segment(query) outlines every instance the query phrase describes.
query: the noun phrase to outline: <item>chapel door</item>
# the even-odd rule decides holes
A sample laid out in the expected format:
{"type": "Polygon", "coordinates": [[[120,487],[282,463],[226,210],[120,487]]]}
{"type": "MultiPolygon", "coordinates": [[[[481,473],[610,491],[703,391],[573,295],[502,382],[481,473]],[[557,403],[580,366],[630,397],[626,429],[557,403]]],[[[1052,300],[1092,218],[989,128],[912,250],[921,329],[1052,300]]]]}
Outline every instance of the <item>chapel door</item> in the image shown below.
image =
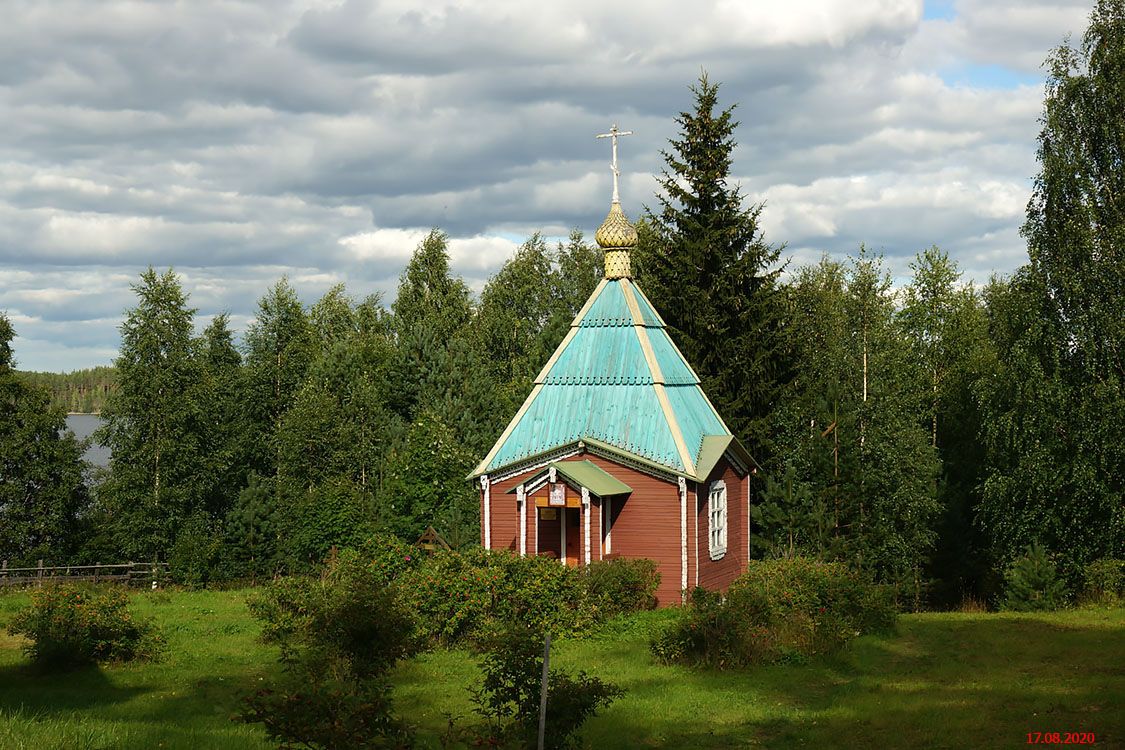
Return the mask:
{"type": "Polygon", "coordinates": [[[580,522],[580,508],[565,508],[565,541],[566,566],[579,566],[580,557],[583,546],[582,532],[580,522]]]}

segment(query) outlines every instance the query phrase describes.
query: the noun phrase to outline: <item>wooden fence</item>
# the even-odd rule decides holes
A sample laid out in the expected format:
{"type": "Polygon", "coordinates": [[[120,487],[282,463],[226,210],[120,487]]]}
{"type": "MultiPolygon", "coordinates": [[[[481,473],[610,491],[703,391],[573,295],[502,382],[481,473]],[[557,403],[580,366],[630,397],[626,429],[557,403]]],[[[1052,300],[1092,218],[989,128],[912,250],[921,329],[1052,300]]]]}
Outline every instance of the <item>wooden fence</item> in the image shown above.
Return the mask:
{"type": "Polygon", "coordinates": [[[116,583],[126,585],[153,588],[164,585],[169,577],[167,563],[148,563],[100,564],[81,566],[74,565],[68,566],[44,567],[42,559],[37,567],[9,568],[6,559],[0,563],[0,586],[41,586],[45,583],[82,581],[116,583]]]}

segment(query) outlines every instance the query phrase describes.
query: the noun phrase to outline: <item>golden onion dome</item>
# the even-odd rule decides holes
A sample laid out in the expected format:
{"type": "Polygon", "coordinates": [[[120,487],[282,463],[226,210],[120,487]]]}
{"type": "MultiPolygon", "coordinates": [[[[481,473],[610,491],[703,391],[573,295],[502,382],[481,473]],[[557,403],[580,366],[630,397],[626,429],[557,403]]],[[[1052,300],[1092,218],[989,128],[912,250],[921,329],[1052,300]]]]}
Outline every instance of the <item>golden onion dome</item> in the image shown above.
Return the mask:
{"type": "Polygon", "coordinates": [[[637,245],[638,236],[635,227],[627,220],[619,202],[612,202],[611,208],[606,218],[595,234],[595,239],[598,245],[605,249],[624,249],[633,248],[637,245]]]}

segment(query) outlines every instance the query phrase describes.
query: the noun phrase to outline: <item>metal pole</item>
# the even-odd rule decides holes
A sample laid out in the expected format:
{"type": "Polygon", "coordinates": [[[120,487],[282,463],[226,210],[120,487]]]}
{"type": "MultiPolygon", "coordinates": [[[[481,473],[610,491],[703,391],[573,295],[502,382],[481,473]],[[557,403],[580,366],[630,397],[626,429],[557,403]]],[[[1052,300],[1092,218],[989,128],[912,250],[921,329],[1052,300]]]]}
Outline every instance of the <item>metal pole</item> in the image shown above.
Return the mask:
{"type": "Polygon", "coordinates": [[[541,686],[541,694],[538,731],[538,741],[537,746],[538,750],[544,750],[545,732],[545,725],[547,702],[548,688],[549,658],[551,639],[550,632],[547,632],[545,639],[542,679],[541,686]]]}

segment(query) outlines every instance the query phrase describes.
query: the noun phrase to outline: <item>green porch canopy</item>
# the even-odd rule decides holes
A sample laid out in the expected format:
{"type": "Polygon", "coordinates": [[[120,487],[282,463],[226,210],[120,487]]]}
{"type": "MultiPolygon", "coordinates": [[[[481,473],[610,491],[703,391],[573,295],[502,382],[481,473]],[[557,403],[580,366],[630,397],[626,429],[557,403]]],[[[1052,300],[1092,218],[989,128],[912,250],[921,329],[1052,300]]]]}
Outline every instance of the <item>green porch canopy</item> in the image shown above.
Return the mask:
{"type": "MultiPolygon", "coordinates": [[[[551,463],[526,481],[530,484],[539,479],[552,468],[556,469],[557,474],[576,488],[584,487],[597,497],[603,497],[626,494],[630,494],[633,490],[630,486],[605,471],[589,460],[572,460],[551,463]]],[[[513,487],[508,494],[517,492],[518,487],[513,487]]]]}

